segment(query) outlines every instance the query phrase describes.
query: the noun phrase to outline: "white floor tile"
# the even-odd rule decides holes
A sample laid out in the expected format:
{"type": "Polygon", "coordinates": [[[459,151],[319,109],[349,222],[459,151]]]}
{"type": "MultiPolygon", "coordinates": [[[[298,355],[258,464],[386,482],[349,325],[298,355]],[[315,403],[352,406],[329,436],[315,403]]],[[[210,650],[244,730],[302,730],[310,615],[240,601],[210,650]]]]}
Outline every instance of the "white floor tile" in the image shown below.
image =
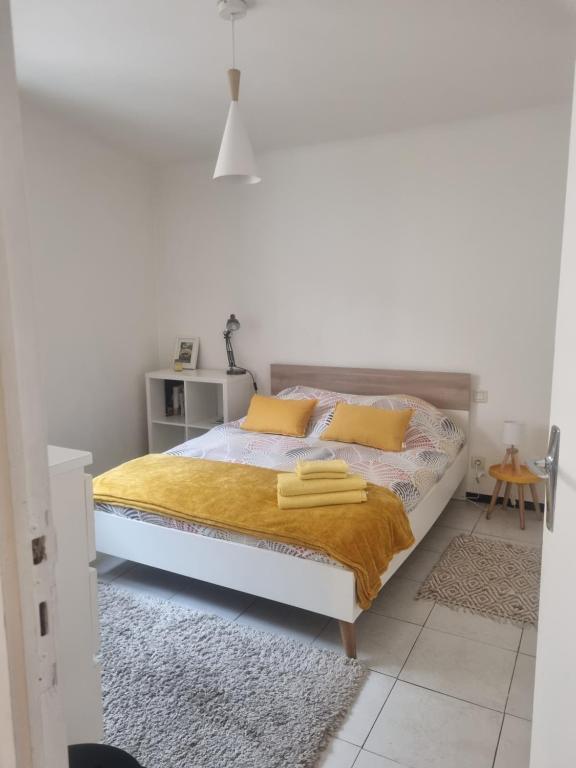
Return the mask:
{"type": "Polygon", "coordinates": [[[523,630],[520,648],[521,653],[533,656],[536,656],[537,640],[537,628],[531,625],[526,625],[523,630]]]}
{"type": "Polygon", "coordinates": [[[366,750],[382,755],[411,768],[487,768],[491,768],[494,757],[502,720],[500,713],[398,681],[390,695],[365,745],[366,750]]]}
{"type": "Polygon", "coordinates": [[[498,747],[494,768],[529,768],[531,728],[531,724],[529,721],[508,715],[505,715],[503,726],[498,747]]]}
{"type": "Polygon", "coordinates": [[[421,548],[442,553],[450,543],[454,537],[462,533],[462,530],[441,525],[435,524],[419,545],[421,548]]]}
{"type": "MultiPolygon", "coordinates": [[[[421,628],[416,625],[372,613],[366,612],[361,615],[356,622],[357,628],[357,643],[358,659],[365,663],[369,668],[382,673],[396,677],[405,661],[419,633],[421,628]]],[[[331,620],[315,642],[318,646],[340,651],[341,647],[338,623],[331,620]]]]}
{"type": "Polygon", "coordinates": [[[332,739],[327,748],[323,753],[319,761],[316,765],[316,768],[352,768],[359,752],[359,747],[336,738],[332,739]]]}
{"type": "Polygon", "coordinates": [[[520,527],[518,510],[512,508],[504,509],[497,507],[489,521],[483,513],[474,529],[474,533],[495,536],[531,546],[541,546],[543,530],[541,515],[534,510],[526,510],[526,527],[523,531],[520,527]]]}
{"type": "Polygon", "coordinates": [[[281,634],[303,642],[312,642],[329,620],[324,616],[273,601],[258,598],[237,618],[237,622],[257,629],[275,634],[281,634]]]}
{"type": "Polygon", "coordinates": [[[244,593],[196,580],[191,579],[184,590],[178,591],[172,596],[171,601],[183,605],[199,612],[217,615],[230,620],[234,620],[254,602],[255,598],[244,593]]]}
{"type": "Polygon", "coordinates": [[[418,546],[397,571],[397,575],[403,578],[407,578],[421,582],[425,580],[433,568],[441,557],[441,553],[423,549],[418,546]]]}
{"type": "Polygon", "coordinates": [[[140,593],[144,593],[156,597],[162,597],[168,599],[175,593],[177,589],[181,589],[185,586],[186,578],[175,574],[141,565],[138,564],[128,570],[114,580],[114,584],[140,593]]]}
{"type": "Polygon", "coordinates": [[[458,529],[462,532],[471,532],[480,517],[482,513],[482,509],[471,502],[452,500],[447,506],[445,510],[439,518],[436,525],[444,526],[458,529]]]}
{"type": "Polygon", "coordinates": [[[397,762],[364,750],[361,750],[355,763],[354,764],[354,768],[407,768],[406,766],[402,765],[397,762]]]}
{"type": "Polygon", "coordinates": [[[394,685],[395,679],[386,675],[370,671],[367,676],[362,688],[356,700],[350,710],[345,721],[338,732],[338,737],[359,746],[363,744],[394,685]]]}
{"type": "Polygon", "coordinates": [[[503,711],[505,707],[516,656],[513,652],[453,635],[424,628],[413,649],[400,675],[400,679],[483,706],[503,711]]]}
{"type": "Polygon", "coordinates": [[[501,622],[476,614],[458,611],[437,603],[426,622],[427,627],[482,642],[517,652],[522,634],[522,629],[512,624],[501,622]]]}
{"type": "Polygon", "coordinates": [[[420,582],[394,575],[384,586],[370,608],[372,612],[421,625],[425,623],[434,605],[433,601],[414,599],[420,586],[420,582]]]}
{"type": "Polygon", "coordinates": [[[506,708],[506,713],[530,720],[532,717],[532,710],[534,686],[535,668],[535,657],[519,654],[516,664],[506,708]]]}
{"type": "Polygon", "coordinates": [[[99,580],[107,582],[111,582],[134,566],[133,562],[101,553],[98,553],[95,564],[97,571],[99,580]]]}

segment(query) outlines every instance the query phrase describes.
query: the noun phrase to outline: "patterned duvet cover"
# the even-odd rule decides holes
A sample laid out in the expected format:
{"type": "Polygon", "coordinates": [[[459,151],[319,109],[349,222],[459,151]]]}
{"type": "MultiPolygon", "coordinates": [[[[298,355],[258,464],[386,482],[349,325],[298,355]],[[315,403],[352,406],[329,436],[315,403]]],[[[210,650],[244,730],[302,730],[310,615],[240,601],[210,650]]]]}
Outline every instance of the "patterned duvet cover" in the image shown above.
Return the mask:
{"type": "MultiPolygon", "coordinates": [[[[286,471],[293,470],[298,459],[345,459],[353,472],[360,474],[369,482],[390,488],[401,498],[409,515],[423,496],[439,481],[465,444],[465,434],[446,414],[420,399],[403,395],[377,397],[341,394],[307,387],[297,386],[283,391],[277,396],[286,399],[314,398],[318,400],[306,437],[296,438],[248,432],[240,428],[241,420],[224,424],[167,452],[173,455],[240,463],[286,471]],[[414,412],[406,435],[405,450],[399,453],[385,452],[364,446],[321,440],[320,436],[330,421],[337,401],[390,409],[413,408],[414,412]]],[[[284,543],[257,538],[193,523],[189,523],[139,510],[98,503],[95,508],[112,514],[219,539],[223,539],[334,565],[340,565],[324,553],[284,543]]]]}

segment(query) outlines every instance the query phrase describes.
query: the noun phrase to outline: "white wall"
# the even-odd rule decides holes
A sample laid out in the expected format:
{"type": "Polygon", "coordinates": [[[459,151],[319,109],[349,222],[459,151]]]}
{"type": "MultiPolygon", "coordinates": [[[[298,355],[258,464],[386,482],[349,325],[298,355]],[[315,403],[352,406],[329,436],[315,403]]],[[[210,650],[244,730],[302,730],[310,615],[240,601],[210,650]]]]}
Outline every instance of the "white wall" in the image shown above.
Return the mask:
{"type": "Polygon", "coordinates": [[[210,164],[167,168],[158,191],[147,167],[28,103],[23,110],[35,274],[42,355],[37,372],[44,379],[50,442],[92,450],[97,472],[146,450],[143,371],[170,362],[175,335],[186,334],[201,336],[200,365],[224,368],[223,324],[232,310],[241,318],[242,330],[234,338],[238,362],[255,370],[265,392],[271,361],[471,371],[477,388],[488,389],[489,403],[475,407],[472,452],[492,462],[500,459],[499,429],[504,418],[517,418],[528,424],[523,455],[542,452],[546,435],[569,114],[565,108],[536,110],[405,133],[271,153],[261,158],[263,184],[249,188],[213,184],[210,164]],[[153,222],[159,212],[159,243],[154,240],[153,222]]]}
{"type": "MultiPolygon", "coordinates": [[[[488,404],[475,406],[472,452],[496,463],[501,457],[500,432],[503,419],[523,420],[527,427],[523,455],[541,453],[545,444],[549,406],[553,331],[560,248],[569,115],[567,108],[557,107],[447,125],[418,131],[270,153],[261,159],[262,184],[249,188],[213,184],[209,164],[167,169],[161,187],[161,259],[159,286],[159,339],[163,364],[171,360],[174,337],[181,333],[201,336],[200,364],[206,368],[226,366],[221,332],[229,312],[236,312],[243,326],[234,339],[238,363],[253,369],[266,389],[270,362],[284,362],[463,371],[474,373],[474,387],[489,390],[488,404]]],[[[491,490],[491,480],[481,490],[491,490]]]]}
{"type": "Polygon", "coordinates": [[[146,451],[143,371],[157,367],[157,346],[154,255],[152,236],[152,177],[147,167],[27,102],[23,114],[28,182],[29,210],[36,283],[30,288],[37,305],[41,353],[36,370],[43,380],[48,418],[48,439],[52,443],[93,451],[95,473],[146,451]]]}

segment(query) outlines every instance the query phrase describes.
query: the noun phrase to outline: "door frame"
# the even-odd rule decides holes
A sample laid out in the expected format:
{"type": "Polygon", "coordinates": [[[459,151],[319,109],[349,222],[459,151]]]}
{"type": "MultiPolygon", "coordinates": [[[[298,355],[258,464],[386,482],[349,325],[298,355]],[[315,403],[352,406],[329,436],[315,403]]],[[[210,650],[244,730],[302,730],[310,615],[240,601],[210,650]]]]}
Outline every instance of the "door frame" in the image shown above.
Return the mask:
{"type": "Polygon", "coordinates": [[[31,301],[32,274],[25,197],[25,176],[20,108],[16,76],[9,0],[0,0],[0,763],[3,768],[64,768],[67,764],[65,729],[55,660],[56,636],[55,540],[51,519],[44,415],[38,375],[33,305],[31,301]]]}

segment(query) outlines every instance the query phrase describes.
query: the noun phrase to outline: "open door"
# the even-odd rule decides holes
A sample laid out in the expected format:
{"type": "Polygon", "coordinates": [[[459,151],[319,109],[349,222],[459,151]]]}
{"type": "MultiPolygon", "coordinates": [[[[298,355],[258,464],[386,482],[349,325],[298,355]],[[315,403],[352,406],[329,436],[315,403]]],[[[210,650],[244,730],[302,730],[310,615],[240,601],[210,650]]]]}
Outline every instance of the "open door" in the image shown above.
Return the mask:
{"type": "Polygon", "coordinates": [[[552,430],[545,469],[548,475],[546,525],[543,542],[543,556],[531,754],[530,768],[565,768],[576,765],[576,664],[573,659],[576,646],[576,598],[574,592],[576,553],[576,122],[573,108],[562,256],[559,290],[551,411],[552,430]]]}
{"type": "Polygon", "coordinates": [[[55,655],[56,626],[54,565],[55,551],[50,512],[46,443],[35,359],[34,313],[30,303],[31,274],[24,188],[23,154],[19,103],[15,72],[9,0],[0,0],[0,764],[1,768],[65,768],[68,761],[55,655]]]}

